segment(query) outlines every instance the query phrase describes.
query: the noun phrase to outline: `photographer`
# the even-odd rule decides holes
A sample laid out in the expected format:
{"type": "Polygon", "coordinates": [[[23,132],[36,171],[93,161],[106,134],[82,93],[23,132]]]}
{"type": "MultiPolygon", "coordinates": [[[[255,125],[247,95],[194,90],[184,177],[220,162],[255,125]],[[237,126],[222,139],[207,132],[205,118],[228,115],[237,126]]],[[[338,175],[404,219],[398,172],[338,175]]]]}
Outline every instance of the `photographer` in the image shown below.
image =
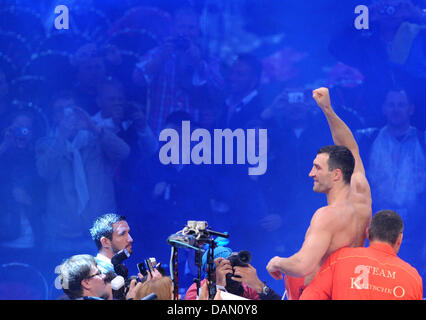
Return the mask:
{"type": "Polygon", "coordinates": [[[112,132],[100,128],[96,126],[85,111],[76,105],[74,97],[67,93],[62,93],[54,98],[52,106],[54,127],[50,135],[39,140],[36,147],[37,167],[39,175],[46,180],[48,185],[47,200],[46,229],[49,230],[47,239],[48,253],[68,256],[81,252],[88,252],[92,246],[87,236],[87,231],[98,212],[111,212],[116,210],[115,192],[113,182],[114,170],[119,163],[129,155],[129,147],[125,142],[112,132]]]}
{"type": "Polygon", "coordinates": [[[134,298],[134,293],[131,293],[134,286],[138,286],[142,282],[148,282],[151,280],[161,278],[162,274],[156,268],[152,268],[149,273],[145,276],[139,273],[137,277],[128,277],[128,272],[127,268],[123,263],[133,252],[132,247],[133,239],[130,234],[130,228],[125,217],[113,213],[109,213],[101,216],[96,219],[90,231],[92,237],[98,249],[98,253],[95,259],[99,270],[110,277],[110,282],[117,275],[122,277],[121,281],[114,284],[113,288],[118,287],[113,293],[115,299],[134,298]]]}
{"type": "Polygon", "coordinates": [[[0,202],[2,206],[2,212],[0,216],[0,222],[3,228],[0,237],[0,255],[3,261],[33,263],[37,265],[41,263],[42,256],[40,251],[43,247],[43,222],[45,185],[38,175],[35,164],[35,158],[34,143],[43,130],[38,114],[30,109],[21,109],[5,119],[7,126],[0,134],[0,202]]]}
{"type": "Polygon", "coordinates": [[[149,89],[148,93],[151,109],[147,111],[148,123],[156,135],[163,128],[167,117],[173,111],[182,110],[189,113],[196,122],[203,122],[203,118],[208,111],[208,101],[207,97],[211,89],[215,90],[221,86],[222,79],[216,64],[204,57],[199,41],[200,35],[199,14],[192,9],[185,7],[174,11],[172,31],[170,37],[157,47],[148,52],[136,66],[133,75],[133,80],[137,86],[149,89]]]}
{"type": "MultiPolygon", "coordinates": [[[[113,300],[111,285],[106,276],[98,267],[94,258],[89,255],[74,255],[63,262],[59,267],[60,273],[58,278],[65,294],[72,300],[113,300]]],[[[129,288],[126,298],[128,300],[133,299],[141,284],[141,283],[136,284],[136,280],[133,280],[129,288]]]]}
{"type": "Polygon", "coordinates": [[[98,249],[98,253],[95,259],[100,270],[104,273],[111,272],[115,272],[113,263],[110,260],[119,252],[125,249],[129,255],[132,253],[132,247],[133,239],[130,234],[130,228],[126,220],[126,217],[112,213],[108,213],[99,217],[95,220],[91,229],[90,228],[90,233],[98,249]]]}
{"type": "MultiPolygon", "coordinates": [[[[271,289],[263,282],[258,278],[256,270],[253,266],[248,263],[251,258],[246,250],[238,253],[233,252],[228,248],[221,248],[220,246],[215,254],[216,257],[214,261],[215,265],[215,270],[216,286],[218,290],[227,292],[252,300],[281,300],[281,297],[271,289]]],[[[188,290],[185,296],[185,300],[197,300],[197,288],[195,282],[188,290]]],[[[207,279],[201,280],[201,287],[206,283],[207,279]]]]}

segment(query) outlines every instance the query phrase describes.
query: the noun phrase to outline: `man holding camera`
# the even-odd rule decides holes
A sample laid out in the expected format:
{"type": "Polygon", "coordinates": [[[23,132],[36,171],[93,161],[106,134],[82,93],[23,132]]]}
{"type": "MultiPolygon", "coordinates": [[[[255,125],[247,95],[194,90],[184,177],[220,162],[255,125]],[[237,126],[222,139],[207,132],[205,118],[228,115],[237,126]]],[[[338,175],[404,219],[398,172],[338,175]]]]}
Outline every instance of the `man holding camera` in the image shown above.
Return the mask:
{"type": "Polygon", "coordinates": [[[112,213],[107,213],[97,218],[90,229],[90,233],[98,249],[98,255],[94,258],[97,265],[98,270],[104,274],[106,274],[109,281],[113,280],[115,275],[123,277],[125,289],[117,289],[122,291],[118,292],[114,291],[114,298],[121,299],[126,295],[126,299],[133,298],[134,294],[132,291],[135,286],[139,286],[143,282],[162,277],[162,275],[155,267],[151,268],[149,273],[144,277],[141,273],[137,276],[128,277],[128,270],[123,263],[133,252],[132,246],[133,240],[130,234],[130,228],[125,217],[112,213]],[[142,282],[138,282],[138,277],[141,281],[142,282]]]}
{"type": "MultiPolygon", "coordinates": [[[[259,279],[255,268],[249,264],[251,257],[247,251],[242,251],[238,253],[232,251],[228,248],[221,248],[224,250],[217,250],[217,257],[214,261],[215,265],[215,280],[217,289],[223,291],[251,300],[281,300],[281,297],[259,279]]],[[[185,300],[193,300],[197,299],[197,288],[195,282],[188,290],[185,296],[185,300]]],[[[206,283],[207,279],[202,280],[200,285],[202,286],[206,283]]]]}
{"type": "Polygon", "coordinates": [[[181,110],[189,113],[196,122],[202,121],[204,112],[208,109],[206,105],[206,96],[211,88],[218,87],[222,80],[217,67],[212,63],[207,61],[203,56],[199,43],[200,30],[199,23],[199,14],[192,9],[184,7],[174,12],[172,34],[164,43],[148,52],[137,65],[132,78],[137,86],[148,88],[148,97],[151,109],[146,112],[148,123],[156,135],[163,129],[167,116],[174,111],[181,110]]]}
{"type": "Polygon", "coordinates": [[[128,156],[130,151],[129,146],[113,132],[100,128],[94,124],[87,112],[76,105],[75,98],[71,93],[61,92],[53,99],[52,108],[54,127],[50,135],[39,140],[36,147],[36,161],[38,172],[47,182],[48,187],[47,198],[46,230],[48,230],[47,249],[50,254],[59,253],[61,257],[88,251],[92,246],[87,238],[87,231],[96,215],[100,212],[110,212],[116,210],[116,204],[113,178],[114,170],[118,164],[128,156]]]}
{"type": "MultiPolygon", "coordinates": [[[[107,276],[100,270],[93,256],[84,254],[85,255],[75,255],[65,260],[59,267],[59,273],[58,280],[65,294],[72,300],[112,300],[113,296],[110,281],[107,280],[107,276]]],[[[127,301],[133,299],[141,284],[133,280],[130,285],[126,297],[127,301]]]]}

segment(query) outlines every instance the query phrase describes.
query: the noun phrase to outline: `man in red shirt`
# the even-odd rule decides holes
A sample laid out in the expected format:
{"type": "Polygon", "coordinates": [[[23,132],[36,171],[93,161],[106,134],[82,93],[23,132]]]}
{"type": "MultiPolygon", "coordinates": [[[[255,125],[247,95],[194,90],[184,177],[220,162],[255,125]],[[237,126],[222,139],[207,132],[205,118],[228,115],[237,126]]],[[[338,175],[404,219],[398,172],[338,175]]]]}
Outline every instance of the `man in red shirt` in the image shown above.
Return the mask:
{"type": "Polygon", "coordinates": [[[422,279],[416,269],[406,262],[402,260],[397,256],[403,237],[403,221],[397,213],[391,210],[382,210],[375,214],[367,232],[370,243],[369,247],[362,247],[354,248],[344,247],[331,254],[323,264],[313,280],[303,292],[300,299],[311,300],[324,300],[328,299],[337,300],[422,300],[423,294],[422,279]]]}

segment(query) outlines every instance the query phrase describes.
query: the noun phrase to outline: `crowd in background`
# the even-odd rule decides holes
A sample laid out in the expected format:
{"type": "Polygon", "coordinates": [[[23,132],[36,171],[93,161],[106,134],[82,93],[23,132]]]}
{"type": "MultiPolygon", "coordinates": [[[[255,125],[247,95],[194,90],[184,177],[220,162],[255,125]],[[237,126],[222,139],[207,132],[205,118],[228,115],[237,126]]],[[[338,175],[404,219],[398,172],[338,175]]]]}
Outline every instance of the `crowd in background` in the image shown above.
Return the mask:
{"type": "MultiPolygon", "coordinates": [[[[139,257],[156,256],[159,261],[169,262],[168,236],[182,229],[188,220],[206,220],[216,231],[229,232],[232,248],[251,251],[257,270],[261,275],[270,257],[292,255],[300,246],[313,212],[324,204],[324,198],[312,191],[312,182],[308,175],[318,148],[332,143],[326,120],[315,107],[311,91],[319,86],[329,86],[334,109],[355,133],[372,190],[373,210],[390,209],[397,211],[405,221],[404,242],[400,255],[425,275],[426,241],[424,234],[426,182],[426,104],[424,92],[426,87],[426,38],[424,1],[396,0],[373,1],[370,8],[370,30],[356,30],[351,23],[342,24],[326,38],[323,62],[299,42],[308,41],[304,33],[291,35],[293,28],[282,29],[268,25],[268,14],[273,22],[286,5],[272,4],[269,12],[250,1],[93,1],[45,1],[39,4],[22,1],[8,1],[0,7],[0,199],[1,208],[0,263],[21,262],[38,269],[50,280],[61,260],[75,254],[96,252],[88,230],[97,216],[116,211],[131,222],[136,251],[139,257]],[[263,176],[248,176],[246,165],[164,165],[159,162],[158,151],[161,146],[158,136],[163,128],[174,128],[180,133],[183,120],[191,120],[191,129],[240,128],[268,128],[268,168],[263,176]],[[68,5],[70,16],[69,29],[57,30],[54,26],[54,7],[60,4],[68,5]]],[[[189,286],[195,273],[188,262],[181,275],[187,277],[189,286]]],[[[5,289],[0,285],[2,298],[5,289]]]]}

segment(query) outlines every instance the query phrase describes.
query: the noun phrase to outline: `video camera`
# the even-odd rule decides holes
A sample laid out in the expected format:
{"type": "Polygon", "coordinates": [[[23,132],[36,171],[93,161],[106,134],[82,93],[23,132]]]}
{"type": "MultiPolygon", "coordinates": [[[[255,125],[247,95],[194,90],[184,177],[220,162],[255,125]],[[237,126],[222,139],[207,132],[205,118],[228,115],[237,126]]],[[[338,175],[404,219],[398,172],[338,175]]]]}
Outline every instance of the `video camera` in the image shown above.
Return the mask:
{"type": "Polygon", "coordinates": [[[209,245],[207,257],[207,275],[209,291],[209,299],[212,299],[216,293],[216,287],[214,273],[214,249],[217,245],[211,236],[217,236],[225,238],[230,236],[226,233],[222,233],[209,229],[207,221],[199,221],[189,220],[184,228],[180,231],[168,237],[167,241],[172,247],[172,256],[170,264],[170,272],[174,285],[174,300],[178,299],[178,281],[177,258],[177,248],[190,248],[196,250],[195,259],[195,264],[198,268],[198,277],[194,281],[197,285],[197,292],[199,292],[201,279],[202,257],[202,253],[206,250],[202,249],[205,244],[209,245]]]}

